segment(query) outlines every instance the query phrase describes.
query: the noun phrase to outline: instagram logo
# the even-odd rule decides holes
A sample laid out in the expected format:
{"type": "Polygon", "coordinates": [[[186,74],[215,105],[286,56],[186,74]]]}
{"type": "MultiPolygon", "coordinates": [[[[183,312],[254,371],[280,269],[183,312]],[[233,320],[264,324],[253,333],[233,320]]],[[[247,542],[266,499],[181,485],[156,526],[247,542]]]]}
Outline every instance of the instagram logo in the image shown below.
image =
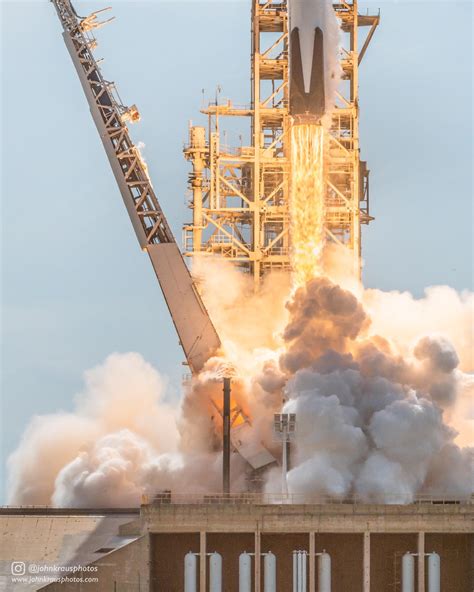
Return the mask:
{"type": "Polygon", "coordinates": [[[26,569],[25,563],[20,561],[16,561],[11,563],[11,574],[15,576],[21,576],[25,575],[26,569]]]}

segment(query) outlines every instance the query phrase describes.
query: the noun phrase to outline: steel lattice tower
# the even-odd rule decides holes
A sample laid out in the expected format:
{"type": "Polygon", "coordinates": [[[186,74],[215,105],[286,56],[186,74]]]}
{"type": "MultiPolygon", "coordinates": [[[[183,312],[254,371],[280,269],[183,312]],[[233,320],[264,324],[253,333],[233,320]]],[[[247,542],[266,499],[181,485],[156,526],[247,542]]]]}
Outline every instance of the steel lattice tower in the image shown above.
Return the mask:
{"type": "MultiPolygon", "coordinates": [[[[290,269],[290,250],[291,242],[289,216],[291,118],[289,114],[289,45],[287,1],[252,0],[251,104],[246,106],[235,105],[230,101],[217,100],[201,111],[208,116],[208,130],[202,127],[191,127],[189,144],[183,152],[193,167],[189,182],[192,195],[190,207],[193,211],[193,222],[184,226],[184,251],[189,257],[198,252],[217,254],[228,259],[252,275],[257,287],[265,273],[275,269],[290,269]],[[228,117],[250,117],[251,145],[232,148],[221,144],[222,119],[228,117]]],[[[325,183],[326,217],[325,228],[327,239],[345,246],[353,252],[355,269],[360,275],[361,253],[361,224],[368,224],[372,219],[369,214],[369,172],[366,164],[359,156],[359,118],[358,95],[359,66],[379,22],[379,15],[359,15],[357,0],[332,5],[341,25],[340,60],[343,76],[325,145],[326,178],[325,183]],[[359,30],[362,26],[369,30],[360,49],[359,30]]]]}

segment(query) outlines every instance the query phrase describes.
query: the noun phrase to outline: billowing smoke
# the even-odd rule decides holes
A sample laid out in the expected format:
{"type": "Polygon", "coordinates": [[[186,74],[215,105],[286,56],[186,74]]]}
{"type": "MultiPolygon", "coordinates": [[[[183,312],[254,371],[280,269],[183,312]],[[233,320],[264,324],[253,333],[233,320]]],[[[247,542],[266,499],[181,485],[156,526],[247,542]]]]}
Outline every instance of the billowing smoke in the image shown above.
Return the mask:
{"type": "Polygon", "coordinates": [[[369,501],[408,502],[419,492],[436,495],[468,496],[472,490],[473,449],[461,448],[454,443],[458,432],[448,425],[450,411],[472,386],[473,380],[456,369],[460,360],[447,338],[427,335],[416,342],[410,355],[402,357],[386,339],[371,334],[369,318],[362,305],[353,294],[324,278],[316,278],[298,290],[288,307],[292,316],[284,334],[287,349],[281,358],[281,368],[288,375],[286,412],[297,413],[296,449],[293,460],[294,467],[288,475],[289,489],[295,493],[328,496],[342,499],[353,494],[369,501]]]}
{"type": "MultiPolygon", "coordinates": [[[[235,374],[232,396],[234,408],[243,411],[235,423],[251,420],[254,436],[279,459],[280,449],[272,437],[272,415],[282,409],[297,414],[297,429],[288,477],[289,492],[317,499],[358,497],[368,501],[406,503],[419,493],[446,496],[468,496],[472,490],[473,376],[459,369],[471,370],[468,333],[462,326],[472,313],[472,295],[458,295],[446,288],[432,288],[425,299],[372,291],[353,293],[326,277],[315,278],[289,296],[291,288],[286,276],[270,276],[259,295],[252,295],[250,281],[220,261],[208,260],[199,269],[200,283],[210,311],[223,338],[227,359],[210,359],[204,371],[186,387],[180,410],[166,402],[163,379],[137,354],[113,354],[101,365],[85,373],[85,391],[77,397],[75,411],[34,418],[10,460],[10,503],[67,506],[136,506],[144,494],[150,498],[164,488],[177,492],[212,493],[220,490],[222,421],[220,413],[223,365],[232,364],[235,374]],[[384,322],[380,307],[400,320],[389,336],[377,334],[384,322]],[[432,331],[427,335],[422,313],[414,323],[409,309],[427,313],[432,331]],[[436,325],[433,297],[440,308],[440,326],[436,325]],[[442,297],[457,305],[446,312],[442,297]],[[403,315],[409,311],[410,327],[404,327],[403,315]],[[225,278],[225,293],[214,288],[225,278]],[[460,354],[451,343],[458,343],[460,354]]],[[[245,463],[237,453],[232,455],[233,491],[245,491],[248,487],[245,463]]],[[[278,493],[282,485],[278,468],[268,471],[265,490],[278,493]]]]}
{"type": "Polygon", "coordinates": [[[193,462],[186,467],[178,448],[179,435],[176,424],[177,411],[164,400],[164,384],[158,373],[136,353],[110,355],[103,364],[85,373],[85,389],[77,398],[74,412],[34,417],[25,433],[18,448],[9,458],[9,502],[17,504],[54,504],[58,506],[137,506],[143,494],[151,494],[161,488],[172,487],[183,490],[192,483],[195,490],[199,490],[201,468],[220,461],[208,454],[193,454],[193,462]]]}

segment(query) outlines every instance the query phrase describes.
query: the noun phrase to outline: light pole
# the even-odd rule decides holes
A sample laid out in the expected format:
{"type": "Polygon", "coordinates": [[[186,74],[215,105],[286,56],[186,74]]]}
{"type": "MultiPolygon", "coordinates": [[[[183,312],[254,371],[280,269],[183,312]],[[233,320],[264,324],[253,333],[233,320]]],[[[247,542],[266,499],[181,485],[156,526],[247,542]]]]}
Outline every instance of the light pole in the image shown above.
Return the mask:
{"type": "Polygon", "coordinates": [[[288,445],[290,441],[294,436],[296,428],[296,414],[292,413],[288,414],[274,414],[274,432],[277,440],[282,441],[282,494],[287,495],[288,493],[287,475],[288,469],[288,445]]]}

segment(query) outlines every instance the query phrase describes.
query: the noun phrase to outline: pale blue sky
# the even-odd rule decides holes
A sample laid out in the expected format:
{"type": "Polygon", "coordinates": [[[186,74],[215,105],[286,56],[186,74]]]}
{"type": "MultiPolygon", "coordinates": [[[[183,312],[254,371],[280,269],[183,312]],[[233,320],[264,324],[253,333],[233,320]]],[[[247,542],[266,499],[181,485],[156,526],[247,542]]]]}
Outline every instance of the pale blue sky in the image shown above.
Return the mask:
{"type": "MultiPolygon", "coordinates": [[[[2,392],[3,407],[1,440],[3,459],[11,452],[32,415],[72,409],[74,394],[81,390],[83,370],[100,363],[110,352],[138,351],[170,380],[170,397],[178,397],[182,356],[173,327],[147,257],[140,251],[61,35],[59,22],[49,1],[2,2],[2,392]]],[[[400,2],[384,0],[370,3],[371,9],[381,7],[382,21],[361,68],[361,148],[371,170],[371,206],[377,219],[363,234],[366,285],[386,289],[408,289],[420,296],[425,285],[448,284],[460,290],[472,287],[472,2],[400,2]]],[[[250,2],[134,2],[109,0],[117,20],[98,33],[105,77],[116,81],[124,102],[138,104],[143,120],[133,131],[134,138],[146,143],[145,154],[157,192],[176,235],[181,236],[181,223],[190,218],[184,202],[188,167],[181,154],[189,118],[197,122],[203,87],[212,96],[217,83],[237,103],[249,102],[250,2]]],[[[77,3],[81,15],[105,3],[77,3]]]]}

